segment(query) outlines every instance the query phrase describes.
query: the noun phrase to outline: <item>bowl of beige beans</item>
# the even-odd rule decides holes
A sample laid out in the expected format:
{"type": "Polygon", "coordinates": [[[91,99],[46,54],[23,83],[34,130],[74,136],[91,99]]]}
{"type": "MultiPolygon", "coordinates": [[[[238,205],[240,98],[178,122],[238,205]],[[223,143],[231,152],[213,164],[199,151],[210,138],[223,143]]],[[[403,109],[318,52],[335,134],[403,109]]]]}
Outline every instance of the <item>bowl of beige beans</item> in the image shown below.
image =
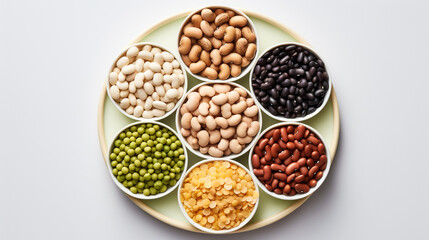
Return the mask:
{"type": "Polygon", "coordinates": [[[255,143],[257,135],[260,133],[262,124],[262,115],[260,109],[256,104],[250,92],[243,87],[235,83],[219,81],[202,83],[195,86],[187,93],[176,114],[176,126],[179,138],[191,152],[203,158],[213,157],[218,158],[226,157],[231,158],[235,158],[240,156],[249,150],[251,146],[255,143]]]}
{"type": "Polygon", "coordinates": [[[159,120],[165,118],[175,111],[183,97],[187,87],[187,77],[183,67],[171,51],[158,44],[149,42],[141,42],[130,46],[123,50],[112,64],[106,81],[107,91],[109,97],[120,112],[129,117],[136,120],[159,120]]]}
{"type": "Polygon", "coordinates": [[[179,60],[183,63],[187,71],[196,78],[203,81],[221,80],[231,82],[239,79],[249,72],[256,60],[259,46],[257,34],[253,23],[250,18],[240,11],[229,7],[219,6],[210,6],[195,11],[188,15],[182,24],[179,31],[177,43],[180,56],[179,60]]]}

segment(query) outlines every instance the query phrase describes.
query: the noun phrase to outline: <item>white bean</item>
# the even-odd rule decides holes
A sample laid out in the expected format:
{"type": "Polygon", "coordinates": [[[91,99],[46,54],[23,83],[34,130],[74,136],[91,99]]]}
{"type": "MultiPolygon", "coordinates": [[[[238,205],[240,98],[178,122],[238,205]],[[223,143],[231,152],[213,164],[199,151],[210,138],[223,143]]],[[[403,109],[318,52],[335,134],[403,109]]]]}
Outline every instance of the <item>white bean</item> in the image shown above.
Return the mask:
{"type": "Polygon", "coordinates": [[[117,61],[116,66],[120,69],[121,69],[125,66],[129,64],[130,62],[128,57],[124,56],[125,57],[122,57],[117,61]]]}
{"type": "Polygon", "coordinates": [[[134,108],[134,112],[133,115],[136,117],[141,117],[144,109],[143,108],[142,106],[137,106],[134,108]]]}
{"type": "Polygon", "coordinates": [[[127,97],[129,95],[129,91],[127,90],[122,90],[124,91],[120,91],[120,97],[123,98],[127,97]]]}
{"type": "Polygon", "coordinates": [[[111,97],[115,100],[118,100],[120,97],[120,91],[118,87],[117,86],[114,86],[110,87],[110,93],[111,97]]]}
{"type": "Polygon", "coordinates": [[[144,111],[143,112],[142,117],[147,119],[152,118],[153,118],[153,114],[152,111],[148,111],[146,110],[144,111]]]}
{"type": "Polygon", "coordinates": [[[175,99],[179,94],[179,91],[176,89],[173,88],[168,90],[167,89],[166,96],[171,99],[175,99]]]}
{"type": "Polygon", "coordinates": [[[125,81],[126,77],[125,76],[121,71],[118,75],[118,81],[122,82],[125,81]]]}
{"type": "Polygon", "coordinates": [[[153,100],[151,96],[149,96],[146,100],[145,104],[144,109],[148,110],[152,109],[153,100]]]}
{"type": "Polygon", "coordinates": [[[119,68],[115,67],[113,71],[114,72],[117,74],[119,74],[120,70],[119,68]]]}
{"type": "Polygon", "coordinates": [[[153,77],[153,84],[156,86],[158,86],[162,84],[163,82],[163,75],[160,73],[155,73],[153,77]]]}
{"type": "Polygon", "coordinates": [[[138,55],[138,57],[144,60],[148,60],[149,61],[153,60],[153,54],[151,52],[143,50],[144,51],[140,51],[138,55]]]}
{"type": "Polygon", "coordinates": [[[124,81],[125,82],[117,82],[117,84],[116,84],[120,90],[127,90],[128,88],[128,82],[124,81]]]}
{"type": "Polygon", "coordinates": [[[172,76],[170,75],[165,75],[163,76],[164,82],[169,83],[173,82],[172,81],[172,76]]]}
{"type": "Polygon", "coordinates": [[[141,73],[137,73],[135,77],[134,83],[136,88],[142,88],[144,83],[144,74],[140,72],[141,73]]]}
{"type": "Polygon", "coordinates": [[[170,62],[172,62],[174,59],[174,57],[171,53],[164,51],[163,50],[162,55],[164,60],[170,62]]]}
{"type": "Polygon", "coordinates": [[[135,63],[137,73],[138,72],[142,72],[143,70],[144,64],[144,60],[140,59],[137,59],[135,63]]]}
{"type": "Polygon", "coordinates": [[[180,85],[183,85],[185,81],[185,78],[183,74],[179,74],[178,78],[179,76],[179,81],[180,85]]]}
{"type": "Polygon", "coordinates": [[[165,111],[163,110],[157,109],[153,109],[152,112],[155,117],[160,117],[164,115],[165,113],[165,111]]]}
{"type": "Polygon", "coordinates": [[[173,70],[172,64],[169,62],[164,62],[164,64],[162,66],[163,69],[165,74],[172,74],[173,70]]]}
{"type": "Polygon", "coordinates": [[[131,92],[128,96],[128,98],[130,102],[130,103],[132,106],[136,106],[137,104],[137,100],[134,94],[132,93],[131,92]]]}
{"type": "Polygon", "coordinates": [[[142,49],[144,51],[149,51],[149,53],[152,49],[152,46],[150,45],[144,45],[142,49]]]}
{"type": "Polygon", "coordinates": [[[118,74],[115,72],[111,72],[109,76],[109,82],[111,85],[115,85],[118,79],[118,74]]]}
{"type": "Polygon", "coordinates": [[[137,99],[137,106],[142,106],[143,110],[144,108],[144,101],[143,101],[139,99],[137,99]]]}
{"type": "Polygon", "coordinates": [[[154,73],[149,69],[150,70],[146,70],[144,73],[144,79],[147,81],[153,80],[152,79],[154,75],[154,73]]]}
{"type": "Polygon", "coordinates": [[[152,71],[157,73],[161,72],[161,65],[156,62],[151,62],[149,65],[150,70],[152,70],[152,71]]]}
{"type": "Polygon", "coordinates": [[[148,95],[152,95],[154,91],[154,88],[152,84],[148,82],[144,83],[144,87],[143,85],[145,91],[148,95]]]}
{"type": "Polygon", "coordinates": [[[184,92],[184,90],[181,86],[179,89],[178,87],[179,96],[178,94],[177,99],[179,99],[183,96],[184,92]]]}
{"type": "Polygon", "coordinates": [[[171,90],[171,85],[167,83],[164,83],[163,85],[165,90],[168,91],[170,88],[171,90]]]}
{"type": "Polygon", "coordinates": [[[161,49],[157,47],[153,47],[151,51],[151,53],[155,55],[155,54],[160,53],[163,51],[161,49]]]}
{"type": "Polygon", "coordinates": [[[128,88],[130,93],[135,93],[136,91],[136,87],[134,81],[129,83],[129,88],[128,88]]]}
{"type": "Polygon", "coordinates": [[[134,113],[134,107],[133,106],[129,106],[126,110],[127,113],[131,115],[134,113]]]}
{"type": "Polygon", "coordinates": [[[131,47],[130,47],[127,52],[126,55],[129,58],[136,57],[138,55],[139,51],[139,49],[135,46],[131,47]]]}
{"type": "Polygon", "coordinates": [[[175,103],[171,102],[172,103],[168,103],[167,106],[166,112],[167,111],[169,111],[173,109],[175,105],[175,103]]]}
{"type": "Polygon", "coordinates": [[[151,94],[153,100],[155,101],[160,100],[160,97],[158,93],[157,92],[153,92],[152,96],[151,94]]]}
{"type": "Polygon", "coordinates": [[[142,73],[143,72],[144,72],[148,70],[149,70],[149,66],[150,62],[148,61],[147,60],[144,64],[142,73]]]}
{"type": "Polygon", "coordinates": [[[175,69],[174,68],[173,73],[180,75],[178,74],[183,74],[182,70],[180,69],[175,69]]]}
{"type": "Polygon", "coordinates": [[[121,108],[125,110],[126,109],[130,106],[130,100],[127,98],[123,98],[125,99],[122,99],[119,105],[121,108]]]}
{"type": "Polygon", "coordinates": [[[136,74],[135,72],[131,74],[126,77],[126,81],[130,82],[133,81],[134,81],[136,74]]]}
{"type": "Polygon", "coordinates": [[[176,69],[180,67],[180,65],[178,61],[177,60],[173,60],[172,63],[173,68],[176,69]]]}
{"type": "Polygon", "coordinates": [[[142,89],[138,89],[136,93],[136,96],[140,99],[144,101],[148,96],[144,90],[142,89]]]}
{"type": "Polygon", "coordinates": [[[153,107],[158,109],[165,110],[167,109],[167,107],[166,103],[165,103],[161,101],[154,101],[153,103],[153,107]]]}
{"type": "Polygon", "coordinates": [[[180,87],[181,86],[180,81],[177,74],[173,74],[171,75],[172,77],[172,84],[171,84],[173,88],[177,88],[176,89],[180,87]]]}
{"type": "Polygon", "coordinates": [[[159,96],[162,97],[166,94],[164,87],[161,85],[160,86],[156,86],[155,89],[159,96]]]}

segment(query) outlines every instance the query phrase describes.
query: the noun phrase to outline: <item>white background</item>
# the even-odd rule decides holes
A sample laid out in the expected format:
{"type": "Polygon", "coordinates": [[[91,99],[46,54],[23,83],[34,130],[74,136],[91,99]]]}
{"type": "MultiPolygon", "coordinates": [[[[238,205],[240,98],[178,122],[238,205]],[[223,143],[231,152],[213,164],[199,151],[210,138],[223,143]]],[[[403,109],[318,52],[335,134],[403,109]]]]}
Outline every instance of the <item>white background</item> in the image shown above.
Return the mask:
{"type": "Polygon", "coordinates": [[[330,175],[321,188],[304,205],[281,221],[259,230],[223,238],[260,239],[425,239],[429,237],[428,223],[429,207],[428,175],[429,163],[429,114],[428,93],[429,18],[427,1],[270,1],[205,1],[201,3],[189,1],[85,1],[0,1],[0,191],[0,239],[215,239],[215,237],[186,232],[169,226],[151,217],[133,204],[113,183],[106,170],[98,144],[96,118],[98,99],[106,72],[116,54],[133,39],[146,29],[171,15],[206,5],[220,3],[260,13],[285,24],[309,41],[328,63],[332,73],[340,106],[341,124],[340,144],[330,175]]]}

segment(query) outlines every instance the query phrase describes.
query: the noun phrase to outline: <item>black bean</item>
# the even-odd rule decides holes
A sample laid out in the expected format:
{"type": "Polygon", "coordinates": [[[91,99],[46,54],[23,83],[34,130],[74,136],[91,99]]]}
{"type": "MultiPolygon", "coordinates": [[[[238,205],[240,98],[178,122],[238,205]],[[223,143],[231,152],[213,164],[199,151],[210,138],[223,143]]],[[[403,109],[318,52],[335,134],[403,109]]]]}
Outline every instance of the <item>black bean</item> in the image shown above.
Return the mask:
{"type": "Polygon", "coordinates": [[[254,74],[256,74],[256,76],[259,76],[261,71],[261,69],[260,65],[257,65],[254,70],[254,74]]]}
{"type": "Polygon", "coordinates": [[[305,90],[301,88],[301,90],[300,88],[298,92],[299,96],[303,97],[306,93],[306,91],[305,90]]]}
{"type": "Polygon", "coordinates": [[[306,93],[305,95],[305,99],[311,100],[315,99],[315,97],[313,93],[306,93]]]}
{"type": "Polygon", "coordinates": [[[313,89],[314,85],[314,83],[312,82],[308,82],[307,86],[305,90],[308,92],[309,92],[313,89]]]}
{"type": "Polygon", "coordinates": [[[285,118],[290,118],[291,117],[291,113],[289,112],[287,112],[284,114],[285,118]]]}
{"type": "Polygon", "coordinates": [[[304,76],[305,71],[302,69],[301,68],[297,68],[296,70],[295,68],[296,75],[302,76],[303,74],[304,76]]]}
{"type": "Polygon", "coordinates": [[[294,112],[297,113],[301,113],[303,109],[301,105],[297,105],[294,109],[294,112]]]}
{"type": "Polygon", "coordinates": [[[275,48],[277,49],[274,49],[272,53],[275,55],[278,55],[281,51],[281,49],[279,48],[275,48]]]}
{"type": "Polygon", "coordinates": [[[296,45],[290,45],[285,47],[285,51],[291,51],[295,49],[296,49],[296,45]]]}
{"type": "Polygon", "coordinates": [[[261,99],[262,102],[267,103],[269,102],[269,98],[270,98],[268,95],[262,98],[261,99]]]}
{"type": "Polygon", "coordinates": [[[297,57],[297,62],[301,63],[303,60],[304,55],[303,52],[300,52],[297,57]]]}
{"type": "Polygon", "coordinates": [[[276,57],[272,54],[267,58],[266,62],[267,60],[267,63],[272,63],[275,58],[276,57]]]}
{"type": "Polygon", "coordinates": [[[279,66],[279,59],[277,58],[275,58],[271,64],[273,67],[279,66]]]}
{"type": "Polygon", "coordinates": [[[287,97],[288,100],[295,100],[296,96],[293,94],[289,94],[287,97]]]}
{"type": "Polygon", "coordinates": [[[279,96],[277,89],[274,88],[270,90],[270,95],[274,98],[276,99],[280,97],[279,96]]]}
{"type": "Polygon", "coordinates": [[[291,86],[289,89],[289,94],[294,94],[296,89],[296,87],[295,86],[291,86]]]}
{"type": "Polygon", "coordinates": [[[323,89],[319,89],[314,92],[315,96],[320,98],[324,96],[325,92],[323,89]]]}
{"type": "Polygon", "coordinates": [[[279,61],[280,66],[281,65],[284,65],[290,58],[290,56],[288,55],[284,57],[279,61]]]}
{"type": "Polygon", "coordinates": [[[293,107],[292,101],[291,100],[287,100],[286,103],[287,110],[288,112],[292,112],[294,108],[293,107]]]}
{"type": "Polygon", "coordinates": [[[308,109],[308,104],[305,102],[304,102],[300,105],[304,108],[302,109],[308,109]]]}
{"type": "Polygon", "coordinates": [[[279,98],[279,104],[285,106],[287,101],[285,98],[279,98]]]}
{"type": "Polygon", "coordinates": [[[261,99],[262,98],[268,95],[267,94],[265,91],[260,91],[258,95],[261,99]]]}
{"type": "Polygon", "coordinates": [[[297,80],[294,78],[290,78],[291,83],[292,85],[296,85],[297,84],[297,80]]]}
{"type": "Polygon", "coordinates": [[[272,52],[269,51],[265,53],[262,57],[262,58],[267,59],[270,55],[271,57],[272,52]]]}
{"type": "Polygon", "coordinates": [[[321,72],[317,72],[317,78],[319,81],[323,81],[323,76],[321,72]]]}
{"type": "Polygon", "coordinates": [[[310,106],[316,106],[318,104],[319,100],[316,98],[312,99],[314,100],[310,100],[307,102],[309,105],[310,106]]]}
{"type": "Polygon", "coordinates": [[[267,69],[268,71],[272,69],[272,65],[270,64],[268,64],[264,67],[266,67],[266,71],[267,69]]]}
{"type": "Polygon", "coordinates": [[[271,87],[269,83],[262,83],[260,86],[262,90],[269,90],[271,87]]]}
{"type": "Polygon", "coordinates": [[[277,110],[279,114],[284,114],[285,112],[285,108],[283,106],[279,106],[278,105],[277,110]]]}
{"type": "Polygon", "coordinates": [[[287,97],[289,90],[288,88],[283,88],[280,94],[282,98],[283,97],[287,97]]]}
{"type": "Polygon", "coordinates": [[[308,115],[309,114],[313,113],[316,109],[315,107],[309,107],[307,111],[308,115]]]}
{"type": "Polygon", "coordinates": [[[280,67],[280,71],[283,72],[287,73],[287,72],[289,68],[287,65],[281,65],[280,67]]]}
{"type": "Polygon", "coordinates": [[[271,97],[270,96],[269,101],[272,106],[277,106],[278,104],[278,102],[275,98],[271,97]]]}
{"type": "Polygon", "coordinates": [[[296,102],[299,104],[300,104],[304,101],[303,100],[301,96],[297,96],[296,98],[296,102]]]}
{"type": "Polygon", "coordinates": [[[269,106],[268,109],[269,112],[274,115],[278,115],[278,111],[272,106],[269,106]]]}
{"type": "Polygon", "coordinates": [[[274,67],[272,69],[273,72],[277,72],[276,73],[280,71],[280,67],[278,66],[274,67]]]}
{"type": "Polygon", "coordinates": [[[303,80],[298,81],[297,86],[301,88],[303,88],[307,86],[307,81],[305,79],[301,79],[303,80]]]}
{"type": "Polygon", "coordinates": [[[260,79],[262,79],[262,80],[266,78],[268,73],[268,71],[264,69],[261,73],[260,75],[260,79]]]}
{"type": "Polygon", "coordinates": [[[276,84],[275,88],[277,91],[281,91],[283,88],[278,84],[276,84]]]}
{"type": "Polygon", "coordinates": [[[263,66],[267,65],[266,64],[266,60],[265,59],[261,57],[258,61],[257,64],[263,66]]]}

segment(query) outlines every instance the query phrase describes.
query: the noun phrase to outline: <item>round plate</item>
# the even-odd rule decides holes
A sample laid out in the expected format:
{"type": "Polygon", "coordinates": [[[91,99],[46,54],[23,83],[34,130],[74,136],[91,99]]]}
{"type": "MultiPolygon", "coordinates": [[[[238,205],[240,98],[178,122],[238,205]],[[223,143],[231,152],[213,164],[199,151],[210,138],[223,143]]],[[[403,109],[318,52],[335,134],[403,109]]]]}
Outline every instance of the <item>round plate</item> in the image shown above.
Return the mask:
{"type": "MultiPolygon", "coordinates": [[[[103,85],[98,108],[98,132],[101,149],[106,164],[109,164],[108,155],[108,145],[112,140],[116,133],[126,125],[134,121],[120,113],[106,95],[106,86],[103,85]]],[[[190,224],[182,214],[178,205],[176,190],[160,199],[152,200],[140,200],[127,195],[137,206],[156,218],[175,227],[196,232],[202,232],[190,224]]],[[[257,229],[282,219],[304,203],[308,198],[290,201],[280,200],[272,197],[260,190],[260,202],[257,212],[248,224],[236,232],[242,232],[257,229]]],[[[338,142],[340,126],[339,113],[337,100],[334,88],[332,88],[330,99],[322,111],[311,119],[304,122],[317,130],[324,138],[328,145],[332,160],[334,158],[338,142]]],[[[272,20],[260,15],[246,11],[244,11],[252,20],[256,26],[260,42],[260,52],[280,42],[298,42],[308,45],[310,44],[286,27],[272,20]]],[[[143,33],[129,44],[144,41],[156,42],[169,48],[178,56],[178,52],[176,44],[176,40],[179,28],[188,13],[183,13],[170,18],[156,25],[143,33]]],[[[263,130],[271,125],[280,122],[269,117],[263,112],[263,130]]],[[[175,129],[175,114],[171,114],[170,116],[160,121],[175,129]]],[[[249,90],[249,73],[236,82],[249,90]]],[[[202,159],[189,152],[189,168],[202,159]]],[[[188,74],[188,89],[202,82],[194,78],[188,74]]],[[[248,167],[248,152],[235,160],[248,167]]]]}

